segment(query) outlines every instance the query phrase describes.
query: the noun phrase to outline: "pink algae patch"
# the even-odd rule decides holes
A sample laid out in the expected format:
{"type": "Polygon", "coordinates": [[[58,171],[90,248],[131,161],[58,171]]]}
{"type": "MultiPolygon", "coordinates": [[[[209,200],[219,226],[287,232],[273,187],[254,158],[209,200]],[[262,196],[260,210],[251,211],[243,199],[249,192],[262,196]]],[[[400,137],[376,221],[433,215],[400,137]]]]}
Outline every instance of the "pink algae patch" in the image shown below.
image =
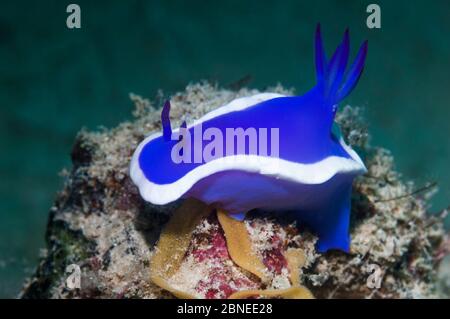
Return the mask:
{"type": "Polygon", "coordinates": [[[212,232],[211,247],[194,249],[192,252],[192,254],[198,262],[202,262],[206,259],[230,259],[227,248],[226,243],[225,237],[221,231],[216,230],[212,232]]]}
{"type": "Polygon", "coordinates": [[[226,240],[223,232],[219,225],[217,218],[215,214],[211,214],[203,223],[203,228],[199,229],[195,232],[191,247],[187,254],[193,256],[195,261],[199,267],[205,267],[207,271],[204,278],[197,283],[195,290],[207,299],[227,298],[236,291],[251,289],[257,289],[261,286],[258,281],[250,277],[233,264],[228,252],[226,240]]]}
{"type": "Polygon", "coordinates": [[[282,273],[283,268],[287,268],[287,261],[284,256],[283,251],[285,251],[286,247],[285,243],[279,235],[275,234],[269,240],[273,248],[267,250],[263,250],[262,254],[263,256],[263,262],[266,267],[272,272],[278,275],[282,273]]]}

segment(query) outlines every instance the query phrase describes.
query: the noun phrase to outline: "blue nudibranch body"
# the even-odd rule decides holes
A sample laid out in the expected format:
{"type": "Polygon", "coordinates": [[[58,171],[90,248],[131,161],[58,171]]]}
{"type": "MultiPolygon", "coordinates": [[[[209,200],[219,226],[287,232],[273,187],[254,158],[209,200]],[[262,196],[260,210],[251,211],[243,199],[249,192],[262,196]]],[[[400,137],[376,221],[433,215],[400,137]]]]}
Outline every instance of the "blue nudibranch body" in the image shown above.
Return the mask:
{"type": "MultiPolygon", "coordinates": [[[[346,72],[349,55],[349,35],[347,30],[342,41],[328,62],[325,54],[318,25],[315,38],[315,56],[317,85],[303,96],[285,96],[273,93],[264,93],[237,99],[209,113],[191,125],[184,125],[172,133],[169,120],[169,102],[164,106],[162,114],[163,132],[149,136],[139,145],[133,156],[130,169],[131,178],[139,188],[142,198],[154,204],[166,204],[181,198],[193,197],[226,211],[236,218],[242,218],[243,214],[253,209],[295,212],[298,219],[310,227],[319,237],[317,248],[321,252],[333,249],[349,251],[350,243],[349,231],[351,186],[354,177],[365,172],[366,168],[357,154],[339,137],[332,132],[337,104],[345,98],[355,87],[362,72],[367,51],[367,42],[363,43],[354,61],[346,72]],[[226,154],[216,154],[210,162],[203,159],[186,162],[173,162],[173,149],[182,141],[186,147],[179,155],[190,150],[211,148],[212,137],[225,136],[228,128],[257,129],[278,128],[278,131],[267,130],[267,141],[277,137],[278,144],[276,157],[272,144],[268,149],[247,147],[240,148],[234,145],[226,154]],[[211,128],[215,134],[206,139],[187,139],[186,136],[194,136],[200,126],[203,132],[211,128]]],[[[226,141],[215,140],[215,145],[225,149],[228,145],[226,141]]]]}

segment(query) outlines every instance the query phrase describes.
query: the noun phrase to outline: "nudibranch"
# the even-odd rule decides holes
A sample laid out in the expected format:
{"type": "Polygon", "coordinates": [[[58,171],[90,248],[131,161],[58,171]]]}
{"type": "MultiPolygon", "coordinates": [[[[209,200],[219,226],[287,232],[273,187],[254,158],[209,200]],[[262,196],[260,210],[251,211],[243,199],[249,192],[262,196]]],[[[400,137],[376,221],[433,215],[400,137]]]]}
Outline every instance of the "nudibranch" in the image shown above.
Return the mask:
{"type": "Polygon", "coordinates": [[[183,124],[180,128],[172,131],[169,119],[170,102],[166,102],[162,111],[163,132],[151,135],[139,144],[132,158],[129,174],[145,200],[154,204],[162,205],[184,198],[195,198],[241,221],[249,210],[258,209],[293,214],[319,236],[317,248],[321,253],[334,248],[348,252],[350,245],[349,229],[350,213],[350,198],[353,179],[367,170],[356,152],[347,145],[336,129],[334,119],[338,105],[355,87],[362,73],[367,52],[367,41],[363,43],[353,62],[347,70],[350,47],[348,29],[344,34],[343,39],[329,60],[326,58],[319,25],[315,35],[315,63],[317,83],[310,91],[301,96],[289,96],[273,93],[264,93],[236,99],[204,116],[190,125],[183,124]],[[256,146],[251,143],[255,130],[260,138],[256,146]],[[239,145],[239,136],[236,131],[244,135],[244,145],[239,145]],[[271,140],[268,146],[261,143],[271,140]]]}

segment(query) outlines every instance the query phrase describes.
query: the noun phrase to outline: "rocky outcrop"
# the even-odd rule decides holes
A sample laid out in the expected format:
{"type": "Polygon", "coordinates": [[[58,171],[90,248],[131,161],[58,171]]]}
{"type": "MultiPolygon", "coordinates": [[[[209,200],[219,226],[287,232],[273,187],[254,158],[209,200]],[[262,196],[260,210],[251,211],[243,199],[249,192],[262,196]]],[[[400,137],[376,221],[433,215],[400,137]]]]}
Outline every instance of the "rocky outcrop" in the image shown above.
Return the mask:
{"type": "MultiPolygon", "coordinates": [[[[95,132],[81,131],[77,137],[72,153],[73,166],[70,171],[64,171],[65,186],[59,193],[50,213],[46,235],[47,247],[34,276],[27,281],[21,294],[21,298],[169,298],[174,296],[150,282],[152,254],[162,228],[180,202],[169,206],[153,206],[143,201],[128,176],[128,167],[132,153],[145,134],[161,129],[159,113],[148,100],[132,95],[135,106],[133,121],[123,123],[114,129],[95,132]],[[71,289],[67,284],[69,264],[79,266],[81,279],[79,288],[71,289]]],[[[344,136],[363,158],[369,171],[354,183],[352,200],[351,253],[331,252],[319,255],[314,249],[315,237],[305,229],[295,234],[290,240],[303,248],[307,260],[301,271],[302,283],[318,298],[426,298],[438,295],[437,268],[448,249],[448,240],[444,239],[442,217],[427,215],[427,199],[430,191],[417,192],[413,183],[404,183],[394,169],[394,160],[387,150],[370,146],[366,129],[358,108],[346,106],[336,116],[344,136]]],[[[188,85],[185,91],[172,96],[172,123],[179,126],[183,120],[189,122],[237,97],[254,94],[258,91],[244,88],[235,91],[218,88],[207,83],[188,85]]],[[[286,229],[286,221],[267,214],[263,216],[254,213],[247,223],[255,225],[250,235],[255,244],[271,236],[266,229],[286,229]],[[264,218],[265,231],[258,226],[264,218]]],[[[278,85],[270,91],[290,93],[278,85]]]]}

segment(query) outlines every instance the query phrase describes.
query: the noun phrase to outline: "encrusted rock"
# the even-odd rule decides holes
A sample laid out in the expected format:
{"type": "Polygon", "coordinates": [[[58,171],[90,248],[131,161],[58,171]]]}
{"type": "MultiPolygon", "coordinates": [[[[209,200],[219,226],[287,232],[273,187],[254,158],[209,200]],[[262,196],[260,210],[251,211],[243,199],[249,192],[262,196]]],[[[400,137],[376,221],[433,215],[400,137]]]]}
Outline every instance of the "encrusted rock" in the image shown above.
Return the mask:
{"type": "MultiPolygon", "coordinates": [[[[34,276],[27,281],[21,294],[25,298],[171,298],[171,294],[162,290],[150,281],[150,265],[153,249],[163,226],[179,203],[161,207],[150,205],[142,200],[127,174],[130,158],[139,141],[149,132],[160,130],[160,114],[148,100],[132,94],[132,99],[136,106],[134,121],[122,123],[114,129],[97,132],[79,132],[72,153],[73,168],[65,176],[65,185],[51,208],[46,236],[47,248],[34,276]],[[81,288],[68,289],[66,267],[72,264],[79,265],[81,272],[81,288]]],[[[441,277],[446,278],[447,286],[442,283],[438,285],[437,271],[440,261],[448,252],[448,239],[444,240],[442,218],[427,214],[427,192],[413,194],[416,187],[411,183],[405,183],[395,171],[393,158],[387,150],[370,146],[366,127],[360,116],[361,109],[345,106],[336,116],[344,136],[363,158],[369,172],[358,178],[354,184],[352,200],[351,253],[331,252],[319,255],[314,249],[315,237],[304,228],[289,235],[289,224],[273,215],[255,216],[248,222],[250,235],[255,245],[267,245],[270,229],[282,229],[281,236],[288,236],[306,253],[306,261],[302,271],[302,283],[318,298],[430,298],[449,291],[448,272],[443,271],[441,277]]],[[[222,89],[207,83],[188,85],[185,91],[171,97],[173,123],[176,127],[184,120],[189,122],[235,98],[258,93],[258,91],[244,88],[234,91],[222,89]]],[[[277,251],[264,255],[266,263],[277,269],[277,251]]],[[[272,284],[283,288],[287,279],[280,275],[272,284]]],[[[292,92],[278,86],[267,90],[287,94],[292,92]]],[[[182,282],[191,282],[185,278],[177,278],[182,282]]]]}

